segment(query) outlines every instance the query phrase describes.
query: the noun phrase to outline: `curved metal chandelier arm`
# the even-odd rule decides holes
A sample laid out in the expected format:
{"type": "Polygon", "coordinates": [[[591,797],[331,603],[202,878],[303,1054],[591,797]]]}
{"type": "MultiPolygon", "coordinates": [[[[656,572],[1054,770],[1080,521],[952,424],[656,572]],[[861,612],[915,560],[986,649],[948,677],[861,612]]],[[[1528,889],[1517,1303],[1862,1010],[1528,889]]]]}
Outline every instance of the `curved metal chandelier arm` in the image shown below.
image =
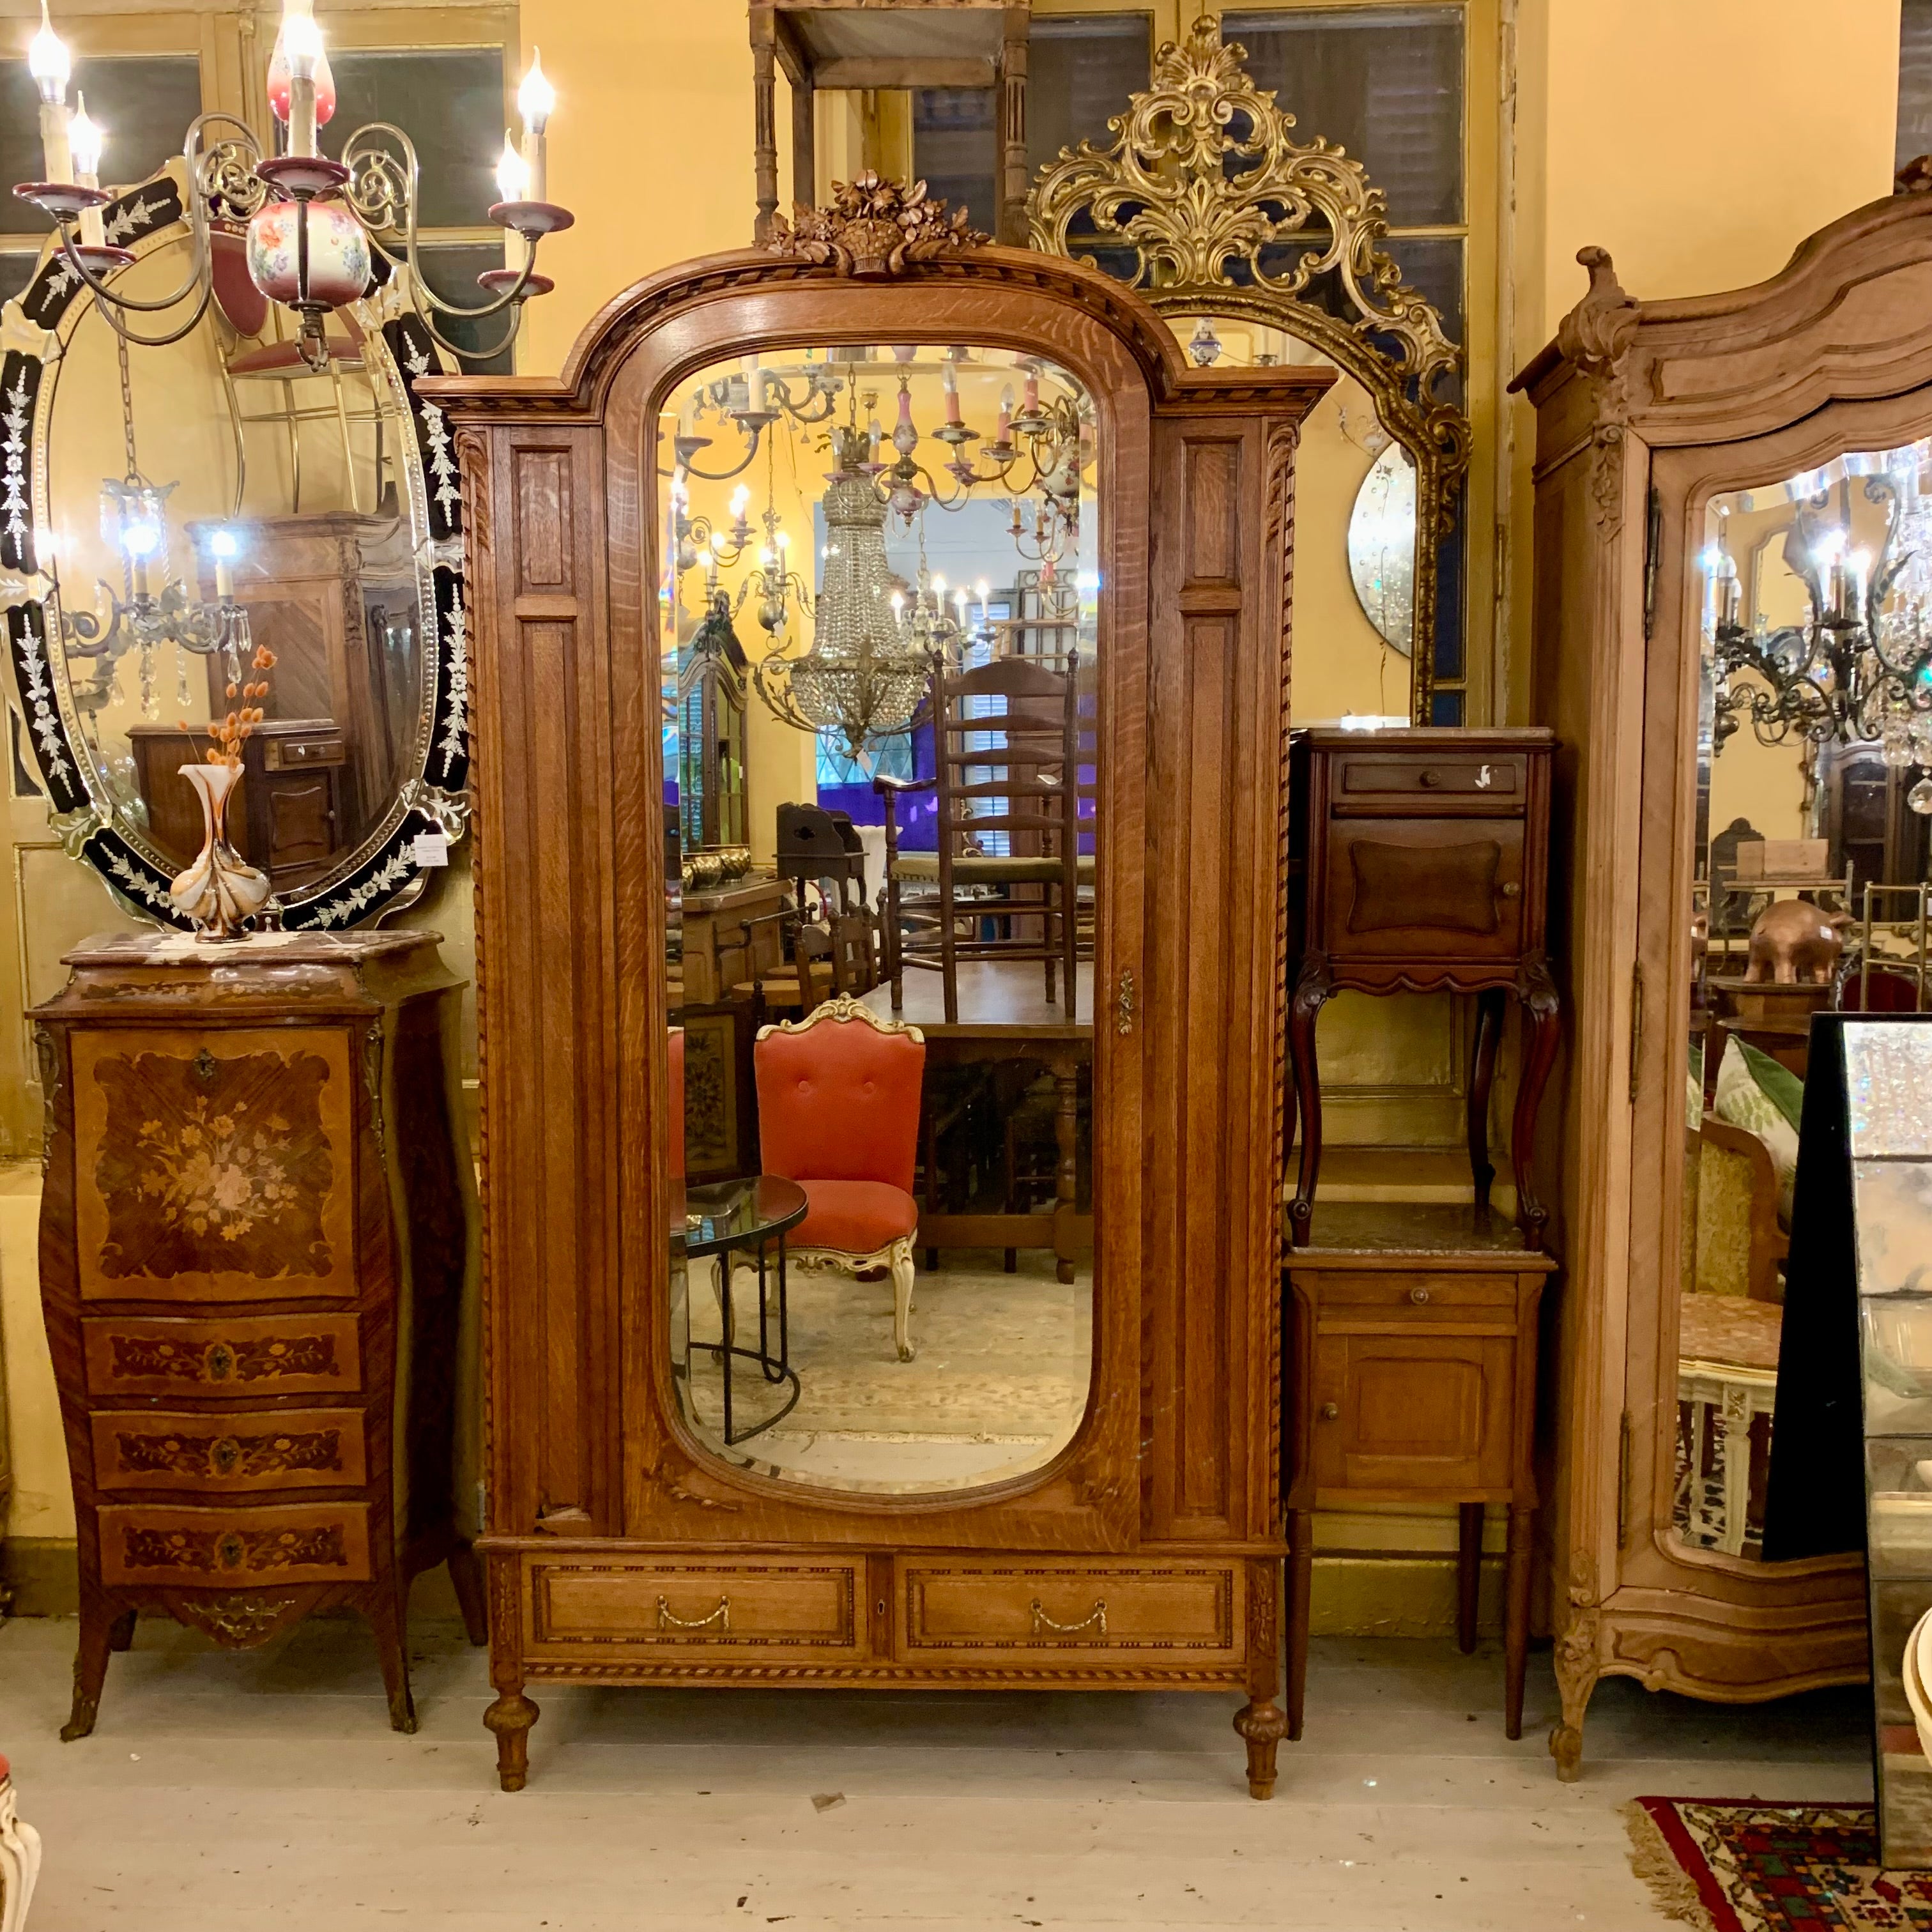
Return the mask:
{"type": "Polygon", "coordinates": [[[176,306],[189,292],[185,286],[168,302],[154,302],[122,297],[88,273],[76,254],[68,224],[62,223],[60,230],[62,255],[69,268],[95,297],[97,309],[116,333],[131,346],[152,349],[169,346],[184,339],[199,325],[207,310],[212,294],[212,283],[203,278],[196,304],[186,320],[170,332],[152,336],[142,334],[123,325],[116,317],[117,309],[146,313],[164,310],[176,306]]]}
{"type": "MultiPolygon", "coordinates": [[[[699,469],[694,462],[684,465],[686,475],[705,481],[718,482],[729,480],[742,473],[755,458],[758,452],[760,438],[754,434],[748,439],[747,449],[743,459],[730,469],[716,472],[699,469]]],[[[661,474],[670,474],[674,472],[660,471],[661,474]]]]}
{"type": "MultiPolygon", "coordinates": [[[[392,124],[376,122],[356,129],[344,145],[343,162],[351,171],[344,191],[349,206],[368,229],[372,242],[391,261],[406,263],[423,303],[439,314],[465,320],[479,320],[499,314],[524,300],[534,271],[538,237],[526,236],[525,260],[514,283],[490,300],[474,308],[454,303],[431,290],[418,260],[419,162],[413,142],[406,131],[392,124]],[[400,230],[404,239],[400,255],[381,238],[400,230]],[[403,150],[400,160],[382,142],[392,139],[403,150]]],[[[442,338],[426,314],[424,318],[440,344],[452,352],[474,357],[493,356],[507,346],[516,332],[514,324],[501,342],[490,350],[463,349],[442,338]]]]}

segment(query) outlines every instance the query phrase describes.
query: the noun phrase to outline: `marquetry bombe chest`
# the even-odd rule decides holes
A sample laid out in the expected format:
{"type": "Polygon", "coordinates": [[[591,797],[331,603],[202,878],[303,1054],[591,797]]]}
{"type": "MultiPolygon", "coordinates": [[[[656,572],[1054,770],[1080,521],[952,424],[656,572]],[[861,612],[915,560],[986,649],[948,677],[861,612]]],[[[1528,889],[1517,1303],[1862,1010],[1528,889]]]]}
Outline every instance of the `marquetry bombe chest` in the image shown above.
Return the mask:
{"type": "Polygon", "coordinates": [[[139,1612],[168,1613],[238,1648],[335,1603],[360,1609],[374,1629],[394,1727],[413,1730],[404,1622],[410,1579],[447,1559],[476,1642],[484,1641],[482,1606],[460,1519],[459,1418],[470,1411],[473,1193],[452,1052],[459,983],[441,964],[434,933],[270,934],[220,944],[163,933],[112,936],[68,955],[69,983],[32,1015],[47,1112],[40,1270],[78,1518],[80,1635],[69,1738],[92,1730],[110,1651],[127,1648],[139,1612]]]}

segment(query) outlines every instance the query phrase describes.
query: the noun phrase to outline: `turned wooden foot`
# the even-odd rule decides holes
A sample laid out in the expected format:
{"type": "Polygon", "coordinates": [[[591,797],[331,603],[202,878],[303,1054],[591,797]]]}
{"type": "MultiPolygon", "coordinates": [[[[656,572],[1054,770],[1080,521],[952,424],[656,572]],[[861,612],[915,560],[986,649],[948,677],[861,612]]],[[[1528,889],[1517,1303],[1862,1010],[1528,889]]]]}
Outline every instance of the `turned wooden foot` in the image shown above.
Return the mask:
{"type": "Polygon", "coordinates": [[[1251,1797],[1258,1800],[1271,1799],[1276,1783],[1277,1746],[1289,1728],[1285,1713],[1272,1701],[1252,1700],[1234,1717],[1234,1726],[1246,1743],[1248,1784],[1251,1797]]]}
{"type": "Polygon", "coordinates": [[[528,1732],[540,1714],[539,1706],[517,1690],[504,1690],[484,1713],[484,1723],[497,1736],[499,1784],[504,1792],[517,1792],[525,1787],[528,1770],[528,1732]]]}

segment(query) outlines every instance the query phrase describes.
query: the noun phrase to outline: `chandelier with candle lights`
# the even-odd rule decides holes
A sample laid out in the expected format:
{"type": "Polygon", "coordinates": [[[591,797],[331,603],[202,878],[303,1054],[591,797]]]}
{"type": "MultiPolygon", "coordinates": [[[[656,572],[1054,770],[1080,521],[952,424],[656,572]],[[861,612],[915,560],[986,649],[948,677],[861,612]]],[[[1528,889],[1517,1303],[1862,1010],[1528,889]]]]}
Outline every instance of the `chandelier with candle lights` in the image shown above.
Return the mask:
{"type": "Polygon", "coordinates": [[[546,131],[556,97],[536,58],[518,91],[523,142],[506,142],[489,220],[506,230],[506,265],[478,278],[488,299],[464,307],[431,292],[418,260],[419,165],[413,142],[400,128],[371,122],[350,135],[338,161],[320,153],[317,134],[335,112],[336,88],[310,0],[287,0],[268,68],[268,97],[275,122],[275,152],[266,154],[253,130],[227,113],[205,112],[190,124],[182,149],[192,238],[191,260],[178,287],[158,298],[116,294],[110,278],[135,257],[106,238],[101,212],[113,198],[98,180],[106,132],[66,104],[72,62],[42,2],[42,26],[29,46],[28,68],[38,92],[45,180],[17,184],[14,192],[54,219],[68,271],[88,290],[116,334],[140,346],[162,347],[182,339],[198,325],[214,296],[212,230],[245,233],[248,274],[262,296],[295,313],[302,359],[318,373],[329,367],[325,325],[328,313],[363,297],[381,274],[406,272],[406,298],[437,343],[452,354],[488,358],[514,340],[525,301],[554,286],[534,266],[541,238],[572,226],[571,212],[545,199],[546,131]],[[500,339],[486,346],[460,346],[440,332],[437,317],[472,323],[506,316],[500,339]],[[146,324],[140,319],[172,316],[187,304],[186,320],[146,324]]]}
{"type": "Polygon", "coordinates": [[[239,548],[232,531],[216,528],[207,538],[217,593],[212,601],[195,598],[170,568],[167,501],[177,484],[153,483],[142,470],[136,448],[127,341],[117,341],[125,466],[123,477],[104,478],[100,489],[102,537],[121,563],[121,586],[98,581],[92,610],[61,606],[58,626],[69,667],[80,660],[92,667],[86,676],[72,678],[75,706],[84,715],[98,711],[114,696],[117,667],[131,652],[138,663],[141,713],[151,722],[160,716],[155,671],[160,652],[172,649],[176,667],[176,701],[184,708],[192,703],[188,680],[190,657],[220,658],[229,686],[238,686],[254,648],[247,610],[233,596],[232,566],[239,548]]]}
{"type": "Polygon", "coordinates": [[[1721,539],[1704,554],[1714,706],[1714,752],[1747,721],[1762,744],[1876,742],[1884,764],[1893,770],[1922,770],[1906,800],[1917,813],[1932,813],[1932,509],[1918,490],[1916,450],[1896,467],[1867,480],[1867,493],[1888,503],[1887,530],[1878,555],[1850,548],[1846,530],[1826,523],[1814,507],[1799,511],[1786,554],[1804,586],[1810,608],[1803,623],[1772,628],[1760,616],[1749,628],[1741,622],[1742,586],[1736,562],[1721,539]]]}
{"type": "Polygon", "coordinates": [[[971,594],[928,571],[922,535],[928,511],[957,512],[973,500],[1008,499],[1007,537],[1051,603],[1077,603],[1075,586],[1057,581],[1061,564],[1078,549],[1081,487],[1093,450],[1090,412],[1071,397],[1042,397],[1040,364],[1020,362],[1021,395],[1006,388],[990,436],[965,422],[958,387],[966,350],[948,349],[938,362],[944,418],[929,433],[947,454],[928,463],[921,454],[927,440],[914,419],[911,380],[934,370],[901,346],[883,371],[867,351],[833,351],[825,361],[750,369],[700,383],[690,398],[669,472],[669,554],[674,602],[686,572],[701,572],[706,620],[752,608],[772,645],[753,664],[753,685],[768,710],[795,728],[835,738],[850,759],[920,721],[936,668],[961,667],[974,644],[991,643],[985,583],[971,594]],[[829,430],[834,464],[822,502],[825,526],[822,579],[816,596],[795,567],[769,482],[761,541],[751,520],[751,488],[740,482],[721,522],[691,513],[692,482],[721,482],[740,476],[787,430],[796,438],[832,420],[843,397],[847,420],[829,430]],[[891,520],[920,533],[918,566],[910,582],[893,571],[884,544],[891,520]],[[897,416],[889,433],[878,419],[878,381],[886,373],[897,379],[897,416]],[[713,428],[742,440],[737,459],[717,461],[713,428]],[[746,572],[734,597],[720,582],[742,565],[746,572]],[[810,641],[796,645],[796,615],[812,626],[810,641]]]}

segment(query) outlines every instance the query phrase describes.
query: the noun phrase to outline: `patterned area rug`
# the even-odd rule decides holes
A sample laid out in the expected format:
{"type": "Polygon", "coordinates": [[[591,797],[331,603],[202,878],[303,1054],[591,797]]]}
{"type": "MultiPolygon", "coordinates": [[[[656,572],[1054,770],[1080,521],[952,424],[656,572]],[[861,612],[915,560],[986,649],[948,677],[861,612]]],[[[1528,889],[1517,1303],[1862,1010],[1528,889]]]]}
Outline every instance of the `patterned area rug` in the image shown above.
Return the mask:
{"type": "Polygon", "coordinates": [[[1624,1808],[1634,1847],[1632,1864],[1664,1914],[1706,1932],[1821,1932],[1831,1927],[1850,1932],[1932,1932],[1932,1873],[1888,1873],[1878,1868],[1876,1817],[1872,1806],[1766,1805],[1754,1802],[1643,1797],[1624,1808]]]}

